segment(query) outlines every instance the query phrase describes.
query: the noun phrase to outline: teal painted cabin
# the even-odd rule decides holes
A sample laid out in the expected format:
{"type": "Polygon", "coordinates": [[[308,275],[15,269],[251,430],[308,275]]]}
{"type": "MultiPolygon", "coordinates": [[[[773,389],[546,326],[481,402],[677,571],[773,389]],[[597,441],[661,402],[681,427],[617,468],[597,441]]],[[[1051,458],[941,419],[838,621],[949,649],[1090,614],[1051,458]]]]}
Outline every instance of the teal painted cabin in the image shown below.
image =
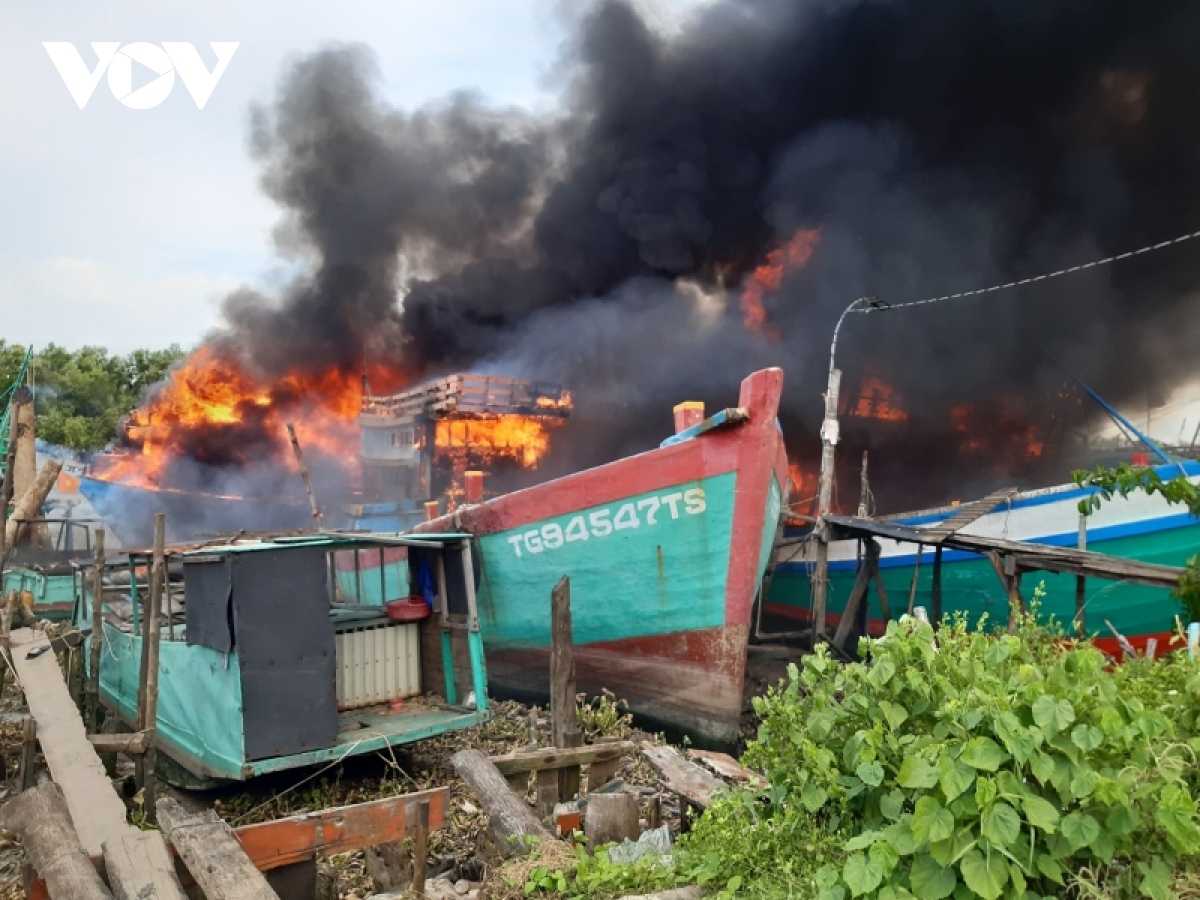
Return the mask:
{"type": "MultiPolygon", "coordinates": [[[[317,534],[166,551],[170,585],[162,605],[156,735],[159,749],[198,782],[244,780],[270,772],[333,761],[475,725],[488,718],[487,679],[475,600],[471,544],[465,534],[410,537],[379,535],[367,537],[317,534]],[[360,556],[368,557],[393,578],[375,582],[383,588],[361,602],[345,590],[346,573],[362,567],[360,556]],[[422,576],[423,599],[406,604],[403,622],[390,617],[385,603],[410,598],[409,572],[422,576]]],[[[136,728],[138,687],[146,628],[148,553],[131,553],[105,568],[100,686],[102,704],[128,728],[136,728]]],[[[81,629],[91,632],[94,566],[78,578],[74,618],[81,629]]]]}

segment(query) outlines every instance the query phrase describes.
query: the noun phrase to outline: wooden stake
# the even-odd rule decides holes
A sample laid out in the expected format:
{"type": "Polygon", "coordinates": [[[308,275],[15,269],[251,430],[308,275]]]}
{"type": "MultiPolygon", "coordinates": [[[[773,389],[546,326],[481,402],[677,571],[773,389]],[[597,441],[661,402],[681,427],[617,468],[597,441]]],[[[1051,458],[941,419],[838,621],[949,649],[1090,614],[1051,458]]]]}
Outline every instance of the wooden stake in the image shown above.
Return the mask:
{"type": "Polygon", "coordinates": [[[942,604],[942,560],[943,548],[939,544],[935,549],[932,576],[931,601],[931,609],[932,623],[936,629],[941,623],[943,613],[942,604]]]}
{"type": "MultiPolygon", "coordinates": [[[[551,733],[553,745],[560,749],[581,746],[582,734],[578,726],[576,703],[576,683],[570,598],[570,578],[564,575],[553,590],[551,597],[551,614],[552,622],[550,672],[551,716],[551,733]]],[[[558,777],[560,799],[570,800],[578,793],[580,777],[579,766],[560,770],[558,777]]]]}
{"type": "Polygon", "coordinates": [[[860,604],[865,602],[868,587],[873,577],[875,567],[880,551],[880,545],[872,539],[868,539],[865,556],[860,564],[855,582],[833,639],[834,646],[843,648],[858,615],[860,604]]]}
{"type": "Polygon", "coordinates": [[[917,590],[921,559],[924,545],[918,544],[916,558],[914,566],[907,609],[908,615],[913,615],[914,611],[915,597],[917,590]]]}
{"type": "Polygon", "coordinates": [[[161,627],[161,597],[166,577],[164,550],[165,532],[165,514],[157,513],[154,518],[154,545],[149,588],[146,599],[143,632],[142,668],[139,681],[138,731],[148,733],[148,742],[139,762],[144,808],[151,822],[156,816],[154,770],[156,763],[157,696],[158,688],[161,627]]]}
{"type": "Polygon", "coordinates": [[[36,762],[37,736],[37,726],[35,718],[31,715],[24,720],[23,727],[23,743],[21,767],[21,790],[26,791],[34,787],[34,770],[36,762]]]}
{"type": "Polygon", "coordinates": [[[816,536],[818,541],[816,565],[812,576],[813,634],[813,646],[826,639],[825,629],[828,576],[828,555],[829,533],[824,518],[830,511],[838,427],[837,420],[838,396],[841,375],[840,370],[832,369],[830,373],[825,400],[825,419],[821,430],[822,442],[822,454],[818,495],[816,536]]]}
{"type": "Polygon", "coordinates": [[[429,801],[425,800],[409,805],[406,811],[406,818],[415,824],[412,867],[413,875],[412,887],[414,896],[423,897],[425,892],[429,829],[429,816],[430,810],[429,801]]]}
{"type": "Polygon", "coordinates": [[[91,642],[89,664],[87,722],[88,730],[92,732],[98,730],[100,718],[99,673],[102,658],[103,628],[102,608],[103,604],[103,576],[105,565],[105,529],[97,529],[95,533],[95,552],[93,582],[91,642]]]}
{"type": "MultiPolygon", "coordinates": [[[[1075,589],[1075,628],[1078,636],[1083,637],[1086,633],[1086,577],[1082,575],[1077,575],[1075,589]]],[[[1087,550],[1087,517],[1080,513],[1078,523],[1078,530],[1077,547],[1081,550],[1087,550]]]]}
{"type": "Polygon", "coordinates": [[[308,471],[304,461],[301,449],[292,423],[287,423],[286,427],[294,454],[301,474],[315,522],[318,530],[323,528],[322,516],[319,509],[312,489],[308,471]]]}

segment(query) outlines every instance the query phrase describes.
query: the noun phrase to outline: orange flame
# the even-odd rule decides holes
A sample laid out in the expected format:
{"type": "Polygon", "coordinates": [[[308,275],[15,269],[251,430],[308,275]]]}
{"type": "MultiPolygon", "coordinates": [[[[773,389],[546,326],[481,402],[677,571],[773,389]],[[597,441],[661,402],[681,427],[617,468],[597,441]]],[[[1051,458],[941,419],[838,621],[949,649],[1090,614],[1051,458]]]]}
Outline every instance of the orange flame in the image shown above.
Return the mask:
{"type": "Polygon", "coordinates": [[[797,231],[788,242],[768,253],[765,264],[755,268],[743,289],[741,300],[744,325],[747,329],[774,337],[774,331],[768,328],[766,311],[763,305],[763,297],[767,292],[778,290],[786,274],[800,270],[807,264],[819,241],[820,233],[817,229],[797,231]]]}
{"type": "Polygon", "coordinates": [[[266,386],[235,362],[204,345],[170,373],[160,390],[131,416],[125,427],[132,449],[103,459],[96,473],[101,479],[150,488],[164,487],[172,461],[187,457],[215,464],[243,464],[259,460],[265,452],[272,464],[296,469],[284,426],[293,422],[306,455],[328,457],[347,466],[353,463],[359,433],[355,422],[361,398],[361,381],[334,368],[318,373],[294,371],[266,386]]]}
{"type": "Polygon", "coordinates": [[[896,422],[908,421],[908,413],[899,403],[892,385],[881,378],[873,375],[867,375],[862,380],[858,398],[849,411],[849,416],[896,422]]]}
{"type": "Polygon", "coordinates": [[[525,468],[535,468],[548,449],[549,439],[544,423],[535,418],[517,415],[502,415],[465,419],[444,419],[437,422],[435,442],[439,450],[468,450],[485,458],[504,457],[516,460],[525,468]]]}

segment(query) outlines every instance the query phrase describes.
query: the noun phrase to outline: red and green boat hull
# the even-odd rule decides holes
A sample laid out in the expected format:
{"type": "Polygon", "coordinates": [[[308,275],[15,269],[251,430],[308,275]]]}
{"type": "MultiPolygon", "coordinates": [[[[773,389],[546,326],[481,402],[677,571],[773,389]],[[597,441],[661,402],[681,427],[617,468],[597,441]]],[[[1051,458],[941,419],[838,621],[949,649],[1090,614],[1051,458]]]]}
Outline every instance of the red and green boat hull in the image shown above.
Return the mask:
{"type": "Polygon", "coordinates": [[[755,373],[743,382],[739,404],[750,420],[459,510],[418,530],[437,531],[451,528],[475,534],[481,563],[477,590],[491,689],[528,698],[545,698],[548,688],[551,590],[563,575],[569,576],[578,689],[595,695],[605,688],[625,699],[640,718],[710,743],[730,743],[738,738],[746,655],[753,606],[772,547],[787,477],[786,453],[776,419],[783,372],[773,369],[755,373]]]}

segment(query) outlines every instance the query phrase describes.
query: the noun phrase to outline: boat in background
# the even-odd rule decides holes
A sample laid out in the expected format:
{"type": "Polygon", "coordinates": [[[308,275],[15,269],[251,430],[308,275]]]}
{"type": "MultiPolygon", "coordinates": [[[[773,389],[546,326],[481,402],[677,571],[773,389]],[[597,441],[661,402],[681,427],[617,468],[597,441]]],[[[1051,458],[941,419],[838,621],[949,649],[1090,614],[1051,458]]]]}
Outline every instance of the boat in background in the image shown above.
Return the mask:
{"type": "MultiPolygon", "coordinates": [[[[1138,492],[1126,498],[1114,497],[1086,518],[1087,549],[1108,555],[1181,567],[1200,550],[1200,521],[1182,506],[1170,504],[1160,496],[1138,492]]],[[[1167,590],[1128,583],[1087,581],[1085,613],[1088,630],[1102,649],[1119,656],[1116,640],[1107,629],[1108,622],[1141,650],[1152,637],[1163,648],[1172,634],[1180,607],[1167,590]]],[[[960,530],[963,534],[1075,548],[1079,537],[1079,502],[1096,490],[1069,484],[1021,493],[960,530]]],[[[973,626],[985,612],[994,623],[1008,621],[1008,599],[987,557],[963,551],[945,550],[942,559],[942,607],[944,614],[965,613],[973,626]]],[[[781,547],[763,609],[766,614],[804,622],[811,621],[810,574],[815,561],[805,543],[781,547]]],[[[905,612],[916,572],[916,604],[930,608],[932,581],[931,554],[919,558],[914,545],[881,538],[880,571],[894,618],[905,612]]],[[[830,544],[827,622],[836,627],[856,577],[858,541],[844,540],[830,544]]],[[[1040,572],[1026,579],[1025,598],[1027,603],[1033,584],[1045,584],[1040,613],[1054,616],[1069,626],[1075,615],[1076,577],[1040,572]]],[[[959,513],[958,505],[890,516],[881,519],[921,529],[933,527],[959,513]]],[[[1192,483],[1200,483],[1200,461],[1182,460],[1153,467],[1163,480],[1184,474],[1192,483]]],[[[868,628],[878,635],[885,627],[876,592],[870,592],[868,628]]]]}
{"type": "MultiPolygon", "coordinates": [[[[742,382],[738,406],[703,420],[702,404],[682,404],[676,408],[676,433],[656,449],[498,497],[468,504],[417,527],[413,533],[467,532],[474,536],[479,604],[491,687],[497,692],[543,703],[548,694],[551,591],[562,576],[569,575],[578,688],[592,695],[613,690],[643,720],[707,743],[728,745],[738,740],[752,611],[772,547],[789,482],[784,441],[776,419],[784,372],[769,368],[753,374],[742,382]]],[[[344,590],[356,583],[369,593],[400,579],[398,575],[369,570],[366,563],[338,572],[344,590]]]]}

